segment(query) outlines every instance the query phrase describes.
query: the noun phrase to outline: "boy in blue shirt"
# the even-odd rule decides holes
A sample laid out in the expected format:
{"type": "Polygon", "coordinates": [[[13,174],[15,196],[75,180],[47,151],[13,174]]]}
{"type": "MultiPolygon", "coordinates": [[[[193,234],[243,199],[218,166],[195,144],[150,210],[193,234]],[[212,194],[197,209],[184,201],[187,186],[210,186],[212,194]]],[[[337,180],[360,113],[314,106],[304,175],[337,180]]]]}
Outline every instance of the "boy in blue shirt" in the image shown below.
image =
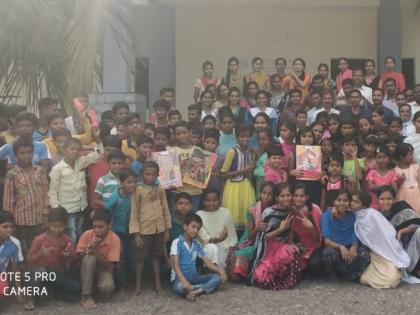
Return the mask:
{"type": "Polygon", "coordinates": [[[131,205],[131,194],[136,190],[136,175],[130,170],[125,170],[119,175],[120,187],[104,202],[104,208],[110,210],[112,217],[112,230],[119,236],[121,243],[121,249],[120,260],[116,267],[115,272],[116,284],[118,288],[126,288],[127,284],[126,274],[126,270],[130,270],[130,264],[131,260],[130,253],[130,240],[128,232],[128,226],[130,217],[131,205]]]}
{"type": "Polygon", "coordinates": [[[183,225],[184,233],[173,241],[171,247],[172,273],[171,278],[173,291],[181,295],[186,295],[187,299],[193,301],[200,295],[204,293],[208,294],[217,289],[221,283],[225,283],[227,279],[225,271],[213,263],[205,254],[203,249],[195,239],[203,223],[201,218],[194,213],[190,213],[186,217],[183,225]],[[215,272],[210,274],[202,275],[198,275],[196,268],[196,261],[197,257],[202,259],[207,268],[215,272]]]}
{"type": "Polygon", "coordinates": [[[136,149],[138,158],[131,164],[130,169],[134,172],[135,172],[137,176],[141,176],[142,169],[145,162],[151,158],[151,155],[153,151],[154,142],[152,138],[149,137],[144,135],[140,135],[136,140],[136,149]]]}

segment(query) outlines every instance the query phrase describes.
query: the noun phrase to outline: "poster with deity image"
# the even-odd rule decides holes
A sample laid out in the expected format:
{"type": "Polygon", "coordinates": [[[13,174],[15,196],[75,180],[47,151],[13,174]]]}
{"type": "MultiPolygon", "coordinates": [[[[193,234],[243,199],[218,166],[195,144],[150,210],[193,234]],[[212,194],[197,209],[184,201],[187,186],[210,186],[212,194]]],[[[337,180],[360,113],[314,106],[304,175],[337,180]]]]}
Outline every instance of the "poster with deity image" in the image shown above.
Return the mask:
{"type": "Polygon", "coordinates": [[[182,179],[184,183],[186,183],[202,189],[206,189],[211,175],[212,169],[217,159],[217,154],[213,153],[200,149],[202,148],[195,147],[193,153],[189,158],[186,164],[186,171],[182,179]]]}
{"type": "Polygon", "coordinates": [[[172,187],[182,187],[183,184],[181,174],[179,162],[177,155],[175,153],[168,151],[163,151],[161,152],[157,152],[153,153],[153,159],[159,166],[159,177],[158,179],[161,187],[165,189],[172,187]]]}
{"type": "Polygon", "coordinates": [[[302,180],[310,180],[314,181],[319,180],[319,174],[322,170],[322,161],[321,148],[322,147],[318,146],[296,145],[296,170],[303,170],[303,177],[297,177],[297,179],[302,180]]]}

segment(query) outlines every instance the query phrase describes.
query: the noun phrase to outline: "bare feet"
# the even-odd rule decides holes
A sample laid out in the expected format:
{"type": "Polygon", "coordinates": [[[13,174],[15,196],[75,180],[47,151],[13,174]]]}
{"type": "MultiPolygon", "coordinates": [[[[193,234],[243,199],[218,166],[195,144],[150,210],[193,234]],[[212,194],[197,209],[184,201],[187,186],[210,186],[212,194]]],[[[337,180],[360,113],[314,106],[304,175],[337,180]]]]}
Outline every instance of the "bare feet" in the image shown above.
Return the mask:
{"type": "Polygon", "coordinates": [[[23,306],[24,310],[31,311],[35,309],[35,306],[33,300],[28,300],[23,306]]]}
{"type": "Polygon", "coordinates": [[[142,291],[140,286],[139,288],[138,285],[135,290],[135,295],[138,296],[141,294],[142,291]]]}
{"type": "Polygon", "coordinates": [[[160,283],[156,283],[155,285],[155,289],[158,294],[161,294],[163,291],[163,289],[160,283]]]}
{"type": "Polygon", "coordinates": [[[95,302],[91,296],[85,296],[81,298],[80,305],[85,309],[90,310],[96,308],[97,306],[95,302]]]}
{"type": "Polygon", "coordinates": [[[189,301],[195,301],[197,297],[203,293],[204,292],[202,288],[198,288],[200,289],[191,290],[193,291],[188,292],[187,296],[186,296],[189,301]]]}

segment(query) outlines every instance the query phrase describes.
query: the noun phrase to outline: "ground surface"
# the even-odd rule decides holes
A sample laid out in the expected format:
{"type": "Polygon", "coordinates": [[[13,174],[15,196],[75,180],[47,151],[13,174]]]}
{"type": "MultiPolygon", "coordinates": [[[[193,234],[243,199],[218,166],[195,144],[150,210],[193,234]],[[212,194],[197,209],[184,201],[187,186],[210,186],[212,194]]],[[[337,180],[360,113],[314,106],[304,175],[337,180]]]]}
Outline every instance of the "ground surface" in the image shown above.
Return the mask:
{"type": "Polygon", "coordinates": [[[341,283],[336,282],[332,283],[319,280],[306,280],[291,290],[275,291],[267,291],[242,285],[229,284],[222,290],[210,295],[202,297],[195,302],[189,302],[176,296],[166,289],[159,297],[152,289],[146,288],[138,298],[131,293],[119,293],[108,301],[101,301],[95,310],[88,312],[82,309],[78,304],[54,301],[45,301],[32,312],[24,312],[18,307],[13,305],[0,313],[5,314],[59,314],[63,315],[72,314],[110,314],[114,315],[125,314],[236,314],[356,314],[420,314],[420,285],[412,285],[402,284],[399,288],[391,290],[377,290],[357,284],[341,283]]]}

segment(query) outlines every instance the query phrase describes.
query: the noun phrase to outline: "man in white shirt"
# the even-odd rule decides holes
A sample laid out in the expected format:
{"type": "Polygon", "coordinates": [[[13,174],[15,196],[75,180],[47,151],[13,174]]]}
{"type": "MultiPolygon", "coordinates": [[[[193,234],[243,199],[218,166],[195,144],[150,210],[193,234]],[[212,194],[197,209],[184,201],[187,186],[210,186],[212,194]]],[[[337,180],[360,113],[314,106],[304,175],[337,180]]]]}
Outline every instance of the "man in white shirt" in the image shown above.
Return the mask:
{"type": "MultiPolygon", "coordinates": [[[[364,75],[362,70],[360,69],[354,69],[353,72],[353,87],[354,89],[358,89],[361,93],[364,99],[370,103],[372,103],[372,90],[370,87],[363,85],[364,81],[364,75]]],[[[343,97],[345,92],[341,88],[337,96],[338,97],[343,97]]]]}
{"type": "Polygon", "coordinates": [[[411,120],[412,113],[410,104],[404,104],[400,106],[399,110],[399,114],[403,124],[403,128],[401,134],[402,136],[406,137],[414,133],[415,133],[415,127],[411,120]]]}
{"type": "Polygon", "coordinates": [[[340,111],[333,108],[333,94],[331,91],[327,91],[323,93],[322,102],[322,108],[319,109],[314,112],[313,115],[313,116],[316,121],[316,116],[321,112],[326,112],[329,114],[335,114],[339,115],[340,113],[340,111]]]}
{"type": "Polygon", "coordinates": [[[322,99],[322,93],[319,91],[316,90],[310,93],[312,94],[310,95],[311,99],[311,109],[307,111],[307,121],[306,125],[309,126],[315,121],[316,117],[314,114],[319,110],[323,108],[322,99]]]}
{"type": "Polygon", "coordinates": [[[396,81],[392,78],[387,78],[384,83],[385,97],[383,101],[383,105],[387,108],[393,111],[394,115],[398,117],[399,113],[398,105],[397,105],[395,101],[396,93],[396,81]]]}

